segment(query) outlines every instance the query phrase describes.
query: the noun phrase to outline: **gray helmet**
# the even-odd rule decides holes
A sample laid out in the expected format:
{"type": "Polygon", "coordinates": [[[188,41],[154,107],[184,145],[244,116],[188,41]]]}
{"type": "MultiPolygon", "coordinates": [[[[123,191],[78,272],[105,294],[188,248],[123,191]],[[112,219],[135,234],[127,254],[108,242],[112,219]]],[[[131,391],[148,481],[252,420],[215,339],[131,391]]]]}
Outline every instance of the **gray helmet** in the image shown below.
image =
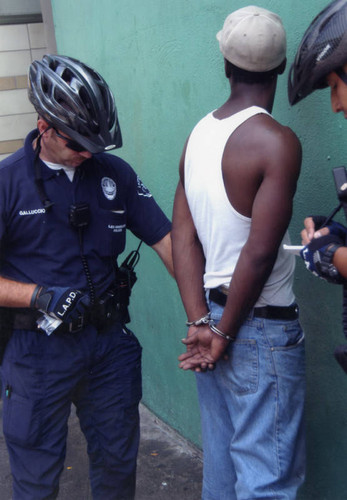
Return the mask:
{"type": "Polygon", "coordinates": [[[301,100],[317,89],[323,88],[327,86],[326,79],[327,75],[333,71],[339,70],[347,61],[347,0],[334,0],[317,15],[306,31],[298,48],[295,59],[289,71],[288,86],[288,98],[291,105],[293,105],[301,100]]]}
{"type": "Polygon", "coordinates": [[[121,147],[122,139],[113,95],[105,81],[97,72],[79,61],[70,57],[54,55],[45,55],[41,61],[34,61],[29,68],[28,96],[36,111],[52,127],[58,129],[92,153],[97,153],[121,147]]]}

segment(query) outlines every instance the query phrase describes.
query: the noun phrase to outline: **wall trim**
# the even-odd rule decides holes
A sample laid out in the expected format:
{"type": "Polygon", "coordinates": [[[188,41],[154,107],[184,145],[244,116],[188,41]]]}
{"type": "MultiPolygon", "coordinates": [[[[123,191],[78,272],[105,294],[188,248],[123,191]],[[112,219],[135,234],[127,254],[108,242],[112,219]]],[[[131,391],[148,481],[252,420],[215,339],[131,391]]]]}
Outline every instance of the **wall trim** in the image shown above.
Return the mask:
{"type": "Polygon", "coordinates": [[[43,22],[42,13],[38,13],[36,14],[12,15],[10,15],[0,16],[0,25],[9,25],[22,24],[41,23],[43,22]]]}

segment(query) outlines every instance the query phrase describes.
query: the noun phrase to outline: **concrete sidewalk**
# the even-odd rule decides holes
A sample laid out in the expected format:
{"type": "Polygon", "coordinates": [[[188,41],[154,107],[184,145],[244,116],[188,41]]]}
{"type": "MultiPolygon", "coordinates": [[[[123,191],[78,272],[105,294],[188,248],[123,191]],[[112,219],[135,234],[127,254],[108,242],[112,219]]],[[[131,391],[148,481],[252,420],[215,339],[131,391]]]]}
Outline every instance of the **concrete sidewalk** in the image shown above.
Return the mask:
{"type": "MultiPolygon", "coordinates": [[[[141,405],[141,442],[138,460],[137,491],[136,500],[197,500],[201,499],[202,456],[201,452],[190,444],[141,405]]],[[[69,430],[67,454],[64,471],[61,478],[58,500],[92,500],[88,477],[88,460],[86,452],[86,442],[79,428],[78,419],[73,411],[69,421],[69,430]]],[[[0,439],[0,500],[11,500],[11,477],[6,446],[3,437],[1,424],[0,439]]],[[[0,416],[2,416],[2,405],[0,401],[0,416]]]]}

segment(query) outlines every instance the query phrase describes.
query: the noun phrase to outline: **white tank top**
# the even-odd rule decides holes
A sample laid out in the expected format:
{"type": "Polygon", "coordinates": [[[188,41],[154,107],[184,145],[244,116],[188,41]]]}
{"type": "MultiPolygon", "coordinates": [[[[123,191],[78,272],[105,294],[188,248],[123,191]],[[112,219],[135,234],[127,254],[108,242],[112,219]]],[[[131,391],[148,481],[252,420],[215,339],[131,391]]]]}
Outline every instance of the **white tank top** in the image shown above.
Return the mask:
{"type": "MultiPolygon", "coordinates": [[[[222,120],[215,118],[212,112],[204,117],[194,128],[188,141],[185,158],[185,190],[189,206],[204,253],[206,261],[204,280],[205,289],[215,288],[221,285],[229,286],[241,251],[248,238],[251,224],[251,218],[246,217],[237,212],[230,203],[225,190],[222,174],[222,159],[226,143],[233,132],[250,117],[260,113],[270,114],[265,110],[256,106],[252,106],[222,120]]],[[[255,306],[273,305],[287,306],[293,303],[294,297],[292,289],[293,275],[295,267],[295,257],[282,249],[282,243],[290,244],[289,236],[287,232],[280,246],[276,262],[255,306]]]]}

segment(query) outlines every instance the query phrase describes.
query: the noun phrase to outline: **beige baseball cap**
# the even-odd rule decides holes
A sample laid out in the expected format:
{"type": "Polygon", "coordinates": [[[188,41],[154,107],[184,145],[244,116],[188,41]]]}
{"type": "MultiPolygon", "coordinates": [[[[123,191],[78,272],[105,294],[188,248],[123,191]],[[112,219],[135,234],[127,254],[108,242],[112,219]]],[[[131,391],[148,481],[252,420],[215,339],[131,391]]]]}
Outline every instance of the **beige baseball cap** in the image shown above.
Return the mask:
{"type": "Polygon", "coordinates": [[[222,30],[218,32],[216,36],[223,56],[234,65],[245,70],[253,72],[264,72],[269,71],[280,65],[286,57],[286,34],[280,17],[276,14],[263,8],[251,5],[237,10],[230,14],[225,20],[222,30]]]}

